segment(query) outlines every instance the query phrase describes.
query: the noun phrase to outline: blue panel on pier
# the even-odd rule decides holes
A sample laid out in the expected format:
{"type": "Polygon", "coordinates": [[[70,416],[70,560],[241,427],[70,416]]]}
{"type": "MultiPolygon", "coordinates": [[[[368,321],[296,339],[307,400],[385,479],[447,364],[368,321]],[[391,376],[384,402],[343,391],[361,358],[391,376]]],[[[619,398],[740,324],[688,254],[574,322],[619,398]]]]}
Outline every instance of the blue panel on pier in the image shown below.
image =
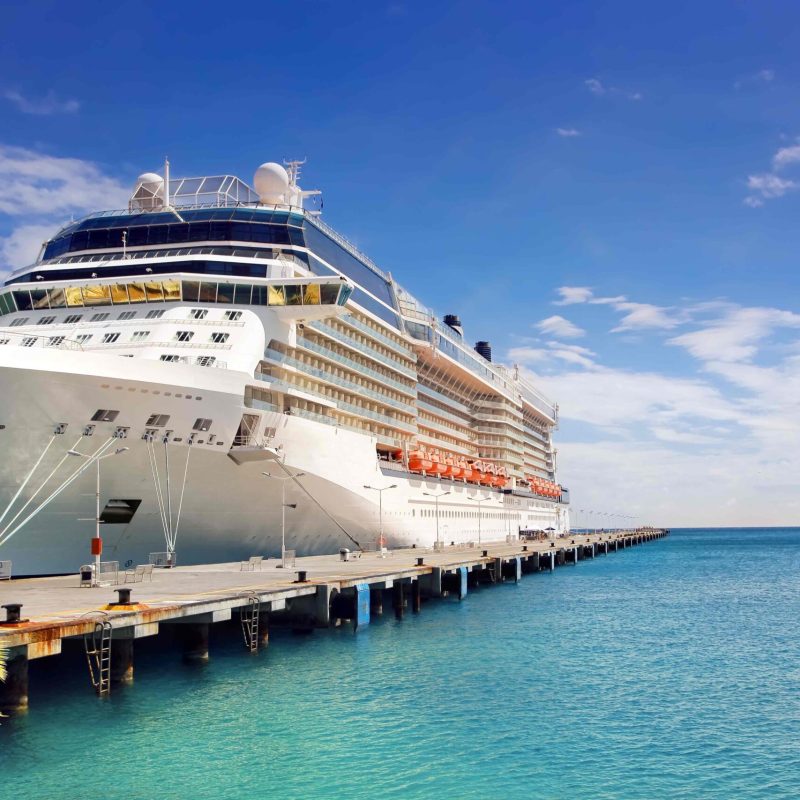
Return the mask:
{"type": "Polygon", "coordinates": [[[370,624],[370,591],[369,584],[364,583],[355,585],[356,595],[356,627],[370,624]]]}
{"type": "Polygon", "coordinates": [[[515,560],[516,564],[515,569],[515,581],[519,581],[522,576],[521,561],[521,557],[517,556],[515,560]]]}
{"type": "Polygon", "coordinates": [[[463,599],[467,594],[467,567],[458,567],[460,580],[459,587],[459,600],[463,599]]]}

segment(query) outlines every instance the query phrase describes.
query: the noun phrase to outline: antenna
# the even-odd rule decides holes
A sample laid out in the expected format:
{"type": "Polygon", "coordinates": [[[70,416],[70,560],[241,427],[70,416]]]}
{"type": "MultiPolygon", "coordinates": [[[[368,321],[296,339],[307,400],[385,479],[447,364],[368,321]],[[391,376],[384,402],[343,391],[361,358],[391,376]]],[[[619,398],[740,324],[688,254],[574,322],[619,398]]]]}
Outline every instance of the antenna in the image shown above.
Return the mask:
{"type": "Polygon", "coordinates": [[[302,160],[284,160],[283,163],[287,171],[289,177],[290,185],[296,186],[300,176],[301,168],[307,161],[307,156],[302,160]]]}
{"type": "Polygon", "coordinates": [[[166,208],[170,208],[170,165],[167,157],[165,155],[164,170],[164,182],[163,203],[166,208]]]}
{"type": "Polygon", "coordinates": [[[122,255],[123,260],[126,259],[126,250],[128,234],[128,230],[123,230],[121,235],[123,252],[122,255]]]}

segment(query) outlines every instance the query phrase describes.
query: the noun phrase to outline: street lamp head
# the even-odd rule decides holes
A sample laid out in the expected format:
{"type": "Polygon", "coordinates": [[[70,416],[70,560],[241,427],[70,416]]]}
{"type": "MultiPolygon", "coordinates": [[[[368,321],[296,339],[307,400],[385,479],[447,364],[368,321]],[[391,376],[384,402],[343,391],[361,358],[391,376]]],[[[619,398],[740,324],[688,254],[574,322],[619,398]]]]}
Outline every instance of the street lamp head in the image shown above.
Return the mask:
{"type": "Polygon", "coordinates": [[[72,456],[85,457],[86,454],[81,453],[73,449],[67,450],[67,454],[72,456]]]}
{"type": "Polygon", "coordinates": [[[397,488],[397,484],[394,484],[384,488],[391,489],[397,488]]]}
{"type": "Polygon", "coordinates": [[[122,447],[115,450],[114,455],[118,455],[127,451],[130,449],[129,447],[125,446],[126,447],[122,447]]]}

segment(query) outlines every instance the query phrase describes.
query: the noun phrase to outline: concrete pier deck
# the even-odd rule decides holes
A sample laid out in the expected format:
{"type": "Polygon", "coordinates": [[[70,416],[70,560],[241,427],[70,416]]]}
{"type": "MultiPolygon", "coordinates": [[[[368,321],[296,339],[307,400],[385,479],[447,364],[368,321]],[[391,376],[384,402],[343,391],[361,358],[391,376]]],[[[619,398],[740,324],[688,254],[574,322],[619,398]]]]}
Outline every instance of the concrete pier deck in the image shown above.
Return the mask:
{"type": "Polygon", "coordinates": [[[261,617],[263,627],[282,625],[308,630],[351,620],[357,626],[369,623],[370,608],[381,613],[383,592],[392,590],[392,605],[399,618],[410,600],[414,612],[420,611],[420,599],[448,595],[463,597],[471,585],[521,579],[523,574],[569,564],[662,537],[667,531],[647,529],[568,536],[542,541],[494,541],[471,547],[449,545],[439,550],[410,548],[381,554],[370,551],[344,562],[338,554],[297,558],[293,568],[281,569],[279,560],[265,560],[255,571],[243,571],[241,562],[154,569],[150,581],[80,589],[78,576],[24,579],[0,583],[0,605],[9,606],[6,622],[0,621],[0,644],[10,648],[15,674],[24,672],[24,696],[3,703],[2,693],[14,695],[13,687],[0,685],[0,708],[23,708],[27,703],[27,660],[60,654],[63,639],[91,635],[102,622],[113,642],[129,641],[131,675],[133,639],[158,634],[160,625],[173,624],[199,627],[201,656],[203,635],[207,646],[207,625],[231,619],[234,612],[244,615],[256,608],[255,632],[261,617]],[[129,603],[114,605],[120,588],[132,590],[129,603]]]}

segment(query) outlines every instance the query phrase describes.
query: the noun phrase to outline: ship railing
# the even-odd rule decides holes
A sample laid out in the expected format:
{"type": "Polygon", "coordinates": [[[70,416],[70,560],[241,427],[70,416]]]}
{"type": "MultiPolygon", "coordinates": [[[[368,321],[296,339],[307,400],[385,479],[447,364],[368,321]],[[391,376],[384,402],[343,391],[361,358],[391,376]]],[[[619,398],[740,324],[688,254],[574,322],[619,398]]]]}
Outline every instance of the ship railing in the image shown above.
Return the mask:
{"type": "Polygon", "coordinates": [[[25,347],[51,348],[55,349],[78,350],[83,350],[81,343],[61,335],[45,335],[19,332],[3,328],[0,332],[0,346],[5,345],[25,347]]]}

